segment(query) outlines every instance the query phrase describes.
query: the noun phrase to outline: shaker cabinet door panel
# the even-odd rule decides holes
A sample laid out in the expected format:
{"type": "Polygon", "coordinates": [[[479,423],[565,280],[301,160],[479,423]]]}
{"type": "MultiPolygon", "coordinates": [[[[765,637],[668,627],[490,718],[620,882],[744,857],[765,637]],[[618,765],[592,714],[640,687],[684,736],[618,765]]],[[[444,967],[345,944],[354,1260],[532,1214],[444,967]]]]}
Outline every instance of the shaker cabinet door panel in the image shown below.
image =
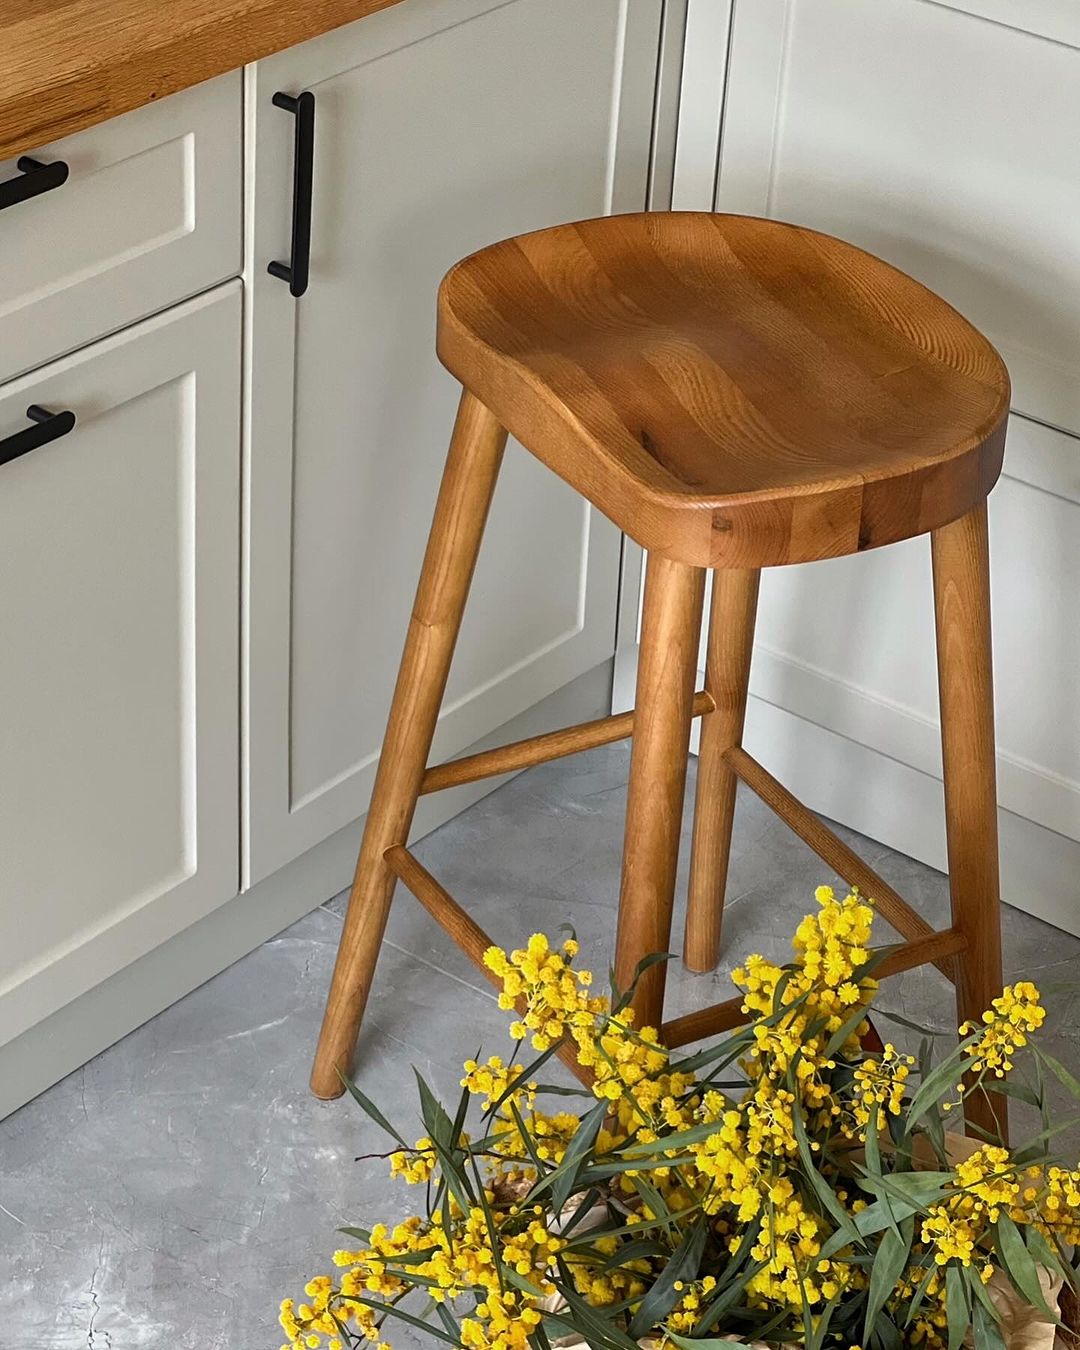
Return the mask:
{"type": "Polygon", "coordinates": [[[889,260],[939,292],[988,334],[1010,366],[1017,412],[1080,433],[1080,98],[1080,22],[1073,16],[1066,32],[1046,6],[1027,0],[966,0],[959,6],[904,0],[734,0],[717,207],[793,220],[844,237],[889,260]]]}
{"type": "MultiPolygon", "coordinates": [[[[459,391],[434,356],[435,296],[440,277],[458,257],[508,234],[644,204],[660,12],[658,0],[626,6],[615,0],[412,1],[259,64],[248,91],[254,148],[251,272],[246,762],[249,883],[364,813],[459,391]],[[312,91],[316,104],[310,286],[299,300],[265,269],[271,260],[289,260],[294,118],[271,102],[275,92],[312,91]]],[[[613,649],[620,538],[614,528],[513,443],[501,476],[449,687],[434,753],[452,754],[608,657],[613,649]]]]}
{"type": "MultiPolygon", "coordinates": [[[[989,498],[999,802],[1002,808],[1006,900],[1077,929],[1076,886],[1068,867],[1080,840],[1080,747],[1073,677],[1080,653],[1075,597],[1080,581],[1080,172],[1080,7],[1060,0],[690,0],[675,193],[679,206],[770,216],[837,234],[893,262],[944,296],[988,334],[1006,358],[1013,378],[1014,404],[1002,479],[989,498]],[[1068,900],[1043,899],[1017,858],[1046,857],[1042,890],[1068,900]]],[[[938,796],[941,764],[929,540],[919,539],[854,557],[768,571],[763,575],[751,683],[750,748],[822,812],[938,867],[944,862],[944,819],[938,796]]],[[[626,658],[619,663],[617,696],[625,702],[634,664],[635,595],[622,607],[626,658]]]]}
{"type": "MultiPolygon", "coordinates": [[[[949,299],[994,341],[1010,366],[1017,413],[1010,427],[1004,474],[990,501],[1000,800],[1005,810],[1080,841],[1080,742],[1059,729],[1076,725],[1075,699],[1067,673],[1076,667],[1080,634],[1072,598],[1080,581],[1079,440],[1057,428],[1080,432],[1080,99],[1080,26],[1062,29],[1050,5],[1017,0],[969,0],[945,5],[906,0],[735,0],[727,68],[727,94],[717,204],[722,209],[764,213],[838,234],[892,261],[949,299]]],[[[930,774],[940,774],[929,549],[924,539],[871,554],[769,573],[763,580],[753,687],[763,699],[930,774]]],[[[880,834],[887,837],[890,806],[882,805],[880,834]]]]}
{"type": "Polygon", "coordinates": [[[238,887],[237,689],[240,287],[237,282],[0,388],[0,456],[28,426],[27,406],[75,414],[75,429],[0,466],[0,994],[0,1043],[7,1041],[230,898],[238,887]]]}

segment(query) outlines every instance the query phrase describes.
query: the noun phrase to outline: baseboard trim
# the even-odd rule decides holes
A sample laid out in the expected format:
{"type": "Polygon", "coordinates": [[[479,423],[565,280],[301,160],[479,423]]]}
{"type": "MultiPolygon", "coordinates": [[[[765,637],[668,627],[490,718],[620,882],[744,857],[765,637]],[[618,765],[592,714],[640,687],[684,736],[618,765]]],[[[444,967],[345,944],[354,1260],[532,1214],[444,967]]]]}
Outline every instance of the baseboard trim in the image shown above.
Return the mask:
{"type": "MultiPolygon", "coordinates": [[[[943,787],[940,779],[754,697],[748,709],[746,747],[810,807],[894,849],[942,871],[946,870],[943,787]]],[[[1002,898],[1006,903],[1080,937],[1080,900],[1076,880],[1080,872],[1080,843],[1007,810],[999,809],[1002,898]]]]}
{"type": "MultiPolygon", "coordinates": [[[[244,892],[0,1047],[0,1120],[344,888],[351,878],[363,818],[350,824],[258,884],[244,892]]],[[[478,750],[605,714],[610,709],[612,661],[607,660],[468,748],[478,750]]],[[[420,838],[496,788],[512,774],[421,799],[412,838],[420,838]]]]}
{"type": "MultiPolygon", "coordinates": [[[[755,648],[752,688],[757,697],[781,709],[799,709],[799,715],[845,738],[868,747],[932,777],[939,776],[941,759],[939,723],[883,698],[871,691],[805,664],[759,643],[755,648]]],[[[1080,841],[1080,784],[1004,750],[999,743],[997,757],[998,799],[1007,811],[1076,841],[1080,841]]]]}

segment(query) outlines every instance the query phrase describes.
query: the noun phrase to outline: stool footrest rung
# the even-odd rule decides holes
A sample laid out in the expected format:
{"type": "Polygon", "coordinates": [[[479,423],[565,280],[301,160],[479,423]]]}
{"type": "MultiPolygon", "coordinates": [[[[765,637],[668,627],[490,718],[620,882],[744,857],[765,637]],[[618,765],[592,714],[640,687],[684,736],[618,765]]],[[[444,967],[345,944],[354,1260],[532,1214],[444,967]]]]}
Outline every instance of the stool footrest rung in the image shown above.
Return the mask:
{"type": "Polygon", "coordinates": [[[964,952],[969,946],[967,936],[956,927],[940,931],[931,930],[927,936],[883,949],[886,954],[880,964],[873,970],[873,977],[880,980],[926,964],[940,965],[951,958],[964,952]]]}
{"type": "Polygon", "coordinates": [[[743,995],[738,995],[727,1000],[703,1007],[685,1015],[662,1024],[660,1031],[660,1041],[670,1050],[734,1028],[749,1022],[749,1017],[743,1010],[743,995]]]}
{"type": "MultiPolygon", "coordinates": [[[[384,861],[434,919],[481,971],[489,982],[501,991],[502,981],[483,963],[484,954],[494,943],[425,867],[402,845],[394,845],[384,853],[384,861]]],[[[577,1063],[574,1044],[568,1044],[559,1049],[559,1057],[586,1086],[592,1085],[592,1072],[577,1063]]],[[[519,1011],[523,1011],[523,1003],[519,1003],[519,1011]]]]}
{"type": "MultiPolygon", "coordinates": [[[[966,937],[955,928],[938,932],[931,930],[928,936],[883,949],[886,954],[872,972],[872,977],[879,980],[925,964],[939,964],[965,950],[968,945],[966,937]]],[[[732,1029],[747,1022],[750,1018],[743,1011],[743,995],[739,995],[717,1003],[664,1023],[659,1036],[664,1045],[671,1049],[732,1029]]]]}
{"type": "MultiPolygon", "coordinates": [[[[494,943],[411,852],[400,844],[387,849],[384,858],[386,864],[496,988],[501,988],[501,980],[484,964],[483,955],[494,943]]],[[[885,955],[873,972],[874,979],[881,979],[926,964],[941,964],[966,949],[968,940],[958,929],[939,931],[930,930],[926,936],[885,949],[885,955]]],[[[661,1041],[670,1049],[734,1028],[749,1019],[742,1009],[743,995],[737,996],[664,1023],[661,1029],[661,1041]]],[[[591,1074],[577,1063],[573,1045],[560,1049],[559,1056],[583,1083],[591,1084],[591,1074]]]]}
{"type": "MultiPolygon", "coordinates": [[[[627,738],[633,734],[634,715],[632,711],[578,724],[449,761],[426,769],[419,789],[422,795],[528,767],[627,738]]],[[[693,716],[703,716],[714,710],[715,704],[708,692],[700,691],[694,697],[693,716]]]]}
{"type": "MultiPolygon", "coordinates": [[[[865,896],[873,899],[882,917],[905,938],[912,942],[926,940],[935,932],[930,925],[860,857],[756,760],[738,745],[724,752],[724,760],[737,777],[756,793],[813,851],[850,885],[855,886],[865,896]]],[[[941,971],[955,982],[954,963],[947,954],[932,958],[941,971]]]]}

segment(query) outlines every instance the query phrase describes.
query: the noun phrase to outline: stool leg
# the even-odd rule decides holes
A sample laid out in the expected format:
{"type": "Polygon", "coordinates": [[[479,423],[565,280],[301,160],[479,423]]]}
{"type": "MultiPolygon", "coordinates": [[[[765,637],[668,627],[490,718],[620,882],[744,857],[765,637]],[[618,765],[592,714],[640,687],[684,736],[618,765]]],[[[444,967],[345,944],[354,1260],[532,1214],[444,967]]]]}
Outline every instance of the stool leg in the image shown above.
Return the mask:
{"type": "Polygon", "coordinates": [[[312,1093],[324,1099],[339,1096],[344,1089],[338,1071],[347,1072],[352,1057],[386,923],[395,877],[383,859],[387,849],[407,840],[470,584],[506,440],[506,433],[486,407],[466,390],[460,403],[415,600],[372,795],[311,1078],[312,1093]]]}
{"type": "MultiPolygon", "coordinates": [[[[638,962],[647,955],[668,950],[679,846],[704,587],[704,571],[652,555],[647,567],[632,746],[615,963],[616,980],[622,989],[630,985],[638,962]]],[[[644,973],[633,997],[638,1026],[660,1027],[667,967],[660,962],[644,973]]]]}
{"type": "MultiPolygon", "coordinates": [[[[987,520],[985,502],[964,517],[932,533],[932,546],[948,853],[953,923],[967,937],[968,948],[957,957],[957,1020],[978,1020],[1002,988],[998,837],[987,520]]],[[[979,1092],[965,1104],[969,1122],[1004,1133],[1007,1122],[1005,1098],[999,1095],[979,1092]]]]}
{"type": "Polygon", "coordinates": [[[700,739],[688,902],[683,958],[685,966],[693,972],[711,971],[719,960],[722,919],[738,778],[722,759],[725,751],[742,743],[760,575],[757,570],[725,569],[714,572],[709,626],[705,689],[714,699],[715,709],[702,719],[700,739]]]}

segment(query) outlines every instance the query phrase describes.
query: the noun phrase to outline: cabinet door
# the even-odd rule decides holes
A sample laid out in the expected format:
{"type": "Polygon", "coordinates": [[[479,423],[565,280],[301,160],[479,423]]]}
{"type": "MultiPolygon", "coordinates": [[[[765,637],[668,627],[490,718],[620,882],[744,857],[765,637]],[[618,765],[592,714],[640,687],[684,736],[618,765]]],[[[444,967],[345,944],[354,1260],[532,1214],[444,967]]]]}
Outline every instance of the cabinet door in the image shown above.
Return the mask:
{"type": "MultiPolygon", "coordinates": [[[[1075,601],[1080,569],[1080,240],[1074,223],[1080,208],[1080,20],[1074,7],[1033,0],[737,0],[718,7],[694,0],[694,88],[684,90],[681,114],[698,118],[698,135],[687,140],[684,184],[708,207],[716,162],[717,101],[725,91],[717,208],[774,216],[832,232],[883,256],[937,290],[987,332],[1010,364],[1018,413],[1011,421],[1003,477],[990,499],[999,794],[1005,841],[1029,837],[1045,861],[1036,884],[1003,849],[1005,898],[1078,930],[1075,869],[1080,847],[1080,757],[1075,680],[1080,644],[1075,601]]],[[[918,539],[862,556],[769,571],[763,579],[751,689],[758,699],[749,719],[752,746],[782,775],[811,782],[810,803],[829,814],[938,865],[944,861],[941,804],[893,794],[889,762],[916,770],[905,785],[941,776],[929,546],[918,539]],[[852,745],[878,752],[872,782],[852,745]],[[817,762],[806,763],[812,727],[817,762]]]]}
{"type": "Polygon", "coordinates": [[[237,689],[240,283],[219,290],[0,388],[0,436],[6,439],[28,427],[28,405],[76,414],[71,432],[0,466],[0,978],[0,1042],[5,1042],[236,894],[238,883],[237,689]]]}
{"type": "MultiPolygon", "coordinates": [[[[441,275],[458,257],[508,234],[644,204],[661,6],[658,0],[510,0],[413,0],[257,65],[247,99],[253,125],[250,462],[247,581],[247,881],[256,880],[364,813],[458,394],[434,356],[435,294],[441,275]],[[270,260],[288,258],[293,122],[271,96],[306,89],[317,99],[310,288],[299,300],[265,270],[270,260]]],[[[503,469],[439,728],[435,754],[451,754],[607,658],[613,650],[620,543],[618,531],[513,444],[503,469]]]]}
{"type": "MultiPolygon", "coordinates": [[[[1080,24],[1057,29],[1047,9],[1021,0],[973,0],[942,6],[904,0],[868,5],[859,0],[737,0],[734,12],[718,202],[723,209],[761,211],[847,237],[910,272],[952,301],[996,342],[1011,367],[1016,410],[1080,433],[1080,238],[1074,223],[1080,208],[1080,24]]],[[[1074,687],[1062,672],[1075,670],[1080,639],[1073,598],[1080,576],[1080,511],[1076,487],[1080,440],[1016,415],[1010,428],[1004,475],[990,501],[1000,802],[1008,811],[1080,841],[1080,748],[1074,687]]],[[[926,772],[938,772],[937,704],[928,546],[923,539],[871,555],[771,573],[763,583],[755,688],[764,698],[926,772]]]]}
{"type": "Polygon", "coordinates": [[[718,198],[719,208],[790,219],[850,239],[907,271],[941,294],[988,334],[1010,366],[1016,411],[1080,434],[1080,230],[1080,14],[1056,20],[1049,7],[1026,0],[965,0],[933,5],[916,0],[734,0],[718,198]]]}

